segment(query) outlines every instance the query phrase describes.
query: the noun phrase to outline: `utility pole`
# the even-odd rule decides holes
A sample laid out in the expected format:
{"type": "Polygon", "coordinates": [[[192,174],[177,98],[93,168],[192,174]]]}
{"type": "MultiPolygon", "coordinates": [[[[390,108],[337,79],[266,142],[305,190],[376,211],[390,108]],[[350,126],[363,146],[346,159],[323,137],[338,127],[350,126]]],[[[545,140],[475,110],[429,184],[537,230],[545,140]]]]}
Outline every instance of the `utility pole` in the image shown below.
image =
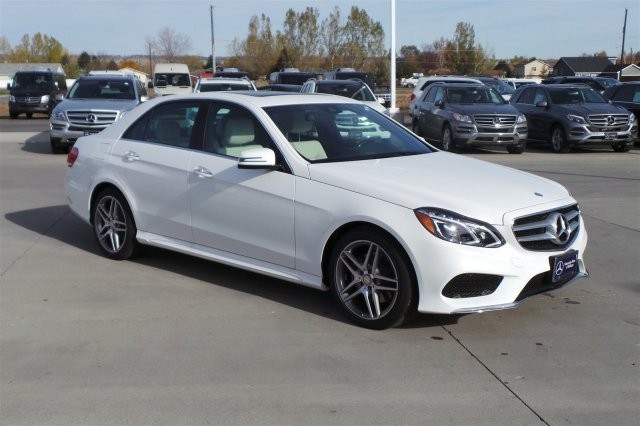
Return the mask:
{"type": "Polygon", "coordinates": [[[625,37],[626,31],[627,13],[628,9],[625,9],[625,15],[623,29],[622,45],[621,52],[621,56],[620,63],[622,66],[625,62],[624,59],[624,55],[625,37]]]}
{"type": "Polygon", "coordinates": [[[210,11],[211,33],[211,41],[212,63],[212,74],[215,74],[216,66],[215,49],[214,28],[213,11],[214,7],[212,4],[210,7],[210,11]]]}

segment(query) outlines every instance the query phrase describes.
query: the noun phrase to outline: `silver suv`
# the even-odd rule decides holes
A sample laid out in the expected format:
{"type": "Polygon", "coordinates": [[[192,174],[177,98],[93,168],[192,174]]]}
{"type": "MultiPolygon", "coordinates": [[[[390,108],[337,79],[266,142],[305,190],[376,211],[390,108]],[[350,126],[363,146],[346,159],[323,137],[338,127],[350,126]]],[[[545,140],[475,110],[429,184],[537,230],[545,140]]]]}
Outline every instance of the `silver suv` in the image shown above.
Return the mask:
{"type": "Polygon", "coordinates": [[[145,87],[139,79],[130,74],[104,73],[79,77],[69,91],[67,97],[55,107],[51,114],[50,121],[50,140],[52,153],[66,153],[73,144],[79,137],[99,132],[120,118],[127,112],[139,104],[149,99],[145,87]]]}

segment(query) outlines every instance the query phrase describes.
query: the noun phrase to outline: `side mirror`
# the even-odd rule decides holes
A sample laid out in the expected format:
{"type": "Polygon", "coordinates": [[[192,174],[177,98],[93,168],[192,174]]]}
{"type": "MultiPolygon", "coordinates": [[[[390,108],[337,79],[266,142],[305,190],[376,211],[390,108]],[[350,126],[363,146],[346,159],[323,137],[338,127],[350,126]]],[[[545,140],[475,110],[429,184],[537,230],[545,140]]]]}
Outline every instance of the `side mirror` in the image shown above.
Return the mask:
{"type": "Polygon", "coordinates": [[[58,102],[62,102],[60,101],[64,100],[64,95],[62,94],[57,94],[55,97],[55,101],[58,102]]]}
{"type": "Polygon", "coordinates": [[[546,108],[548,105],[547,101],[540,101],[536,103],[535,106],[538,107],[546,108]]]}
{"type": "Polygon", "coordinates": [[[154,86],[152,81],[148,81],[147,83],[147,87],[151,89],[151,88],[155,87],[154,86]]]}
{"type": "Polygon", "coordinates": [[[445,102],[444,101],[443,99],[439,99],[441,100],[437,100],[434,104],[436,107],[440,107],[440,108],[444,107],[445,102]]]}
{"type": "Polygon", "coordinates": [[[11,83],[7,83],[6,87],[8,91],[9,89],[10,91],[11,85],[11,83]]]}
{"type": "Polygon", "coordinates": [[[260,169],[273,170],[277,169],[275,157],[275,153],[273,150],[266,148],[254,148],[241,152],[238,161],[237,165],[239,169],[260,169]]]}
{"type": "Polygon", "coordinates": [[[150,99],[149,96],[141,96],[140,99],[141,104],[143,102],[149,101],[148,100],[150,99]]]}
{"type": "Polygon", "coordinates": [[[377,99],[379,104],[380,103],[381,105],[385,105],[385,101],[386,102],[384,98],[382,97],[378,97],[377,99]]]}

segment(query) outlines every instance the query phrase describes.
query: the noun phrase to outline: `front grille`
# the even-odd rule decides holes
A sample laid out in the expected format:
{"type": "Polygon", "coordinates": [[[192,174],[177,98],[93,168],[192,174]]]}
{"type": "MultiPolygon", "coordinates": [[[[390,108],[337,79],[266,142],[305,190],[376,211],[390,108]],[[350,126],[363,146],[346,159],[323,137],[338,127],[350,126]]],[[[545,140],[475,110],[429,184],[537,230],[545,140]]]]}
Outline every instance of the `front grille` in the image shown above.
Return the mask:
{"type": "Polygon", "coordinates": [[[516,122],[516,115],[507,115],[485,114],[479,114],[474,116],[474,120],[478,126],[493,128],[502,128],[509,127],[513,126],[516,122]]]}
{"type": "Polygon", "coordinates": [[[589,115],[589,121],[594,129],[593,131],[606,131],[623,130],[628,124],[629,120],[629,116],[626,114],[595,114],[593,115],[589,115]]]}
{"type": "Polygon", "coordinates": [[[16,103],[29,104],[37,104],[41,103],[41,99],[43,99],[39,96],[37,97],[15,97],[16,103]]]}
{"type": "Polygon", "coordinates": [[[72,125],[76,125],[82,128],[90,127],[91,128],[95,127],[99,128],[103,128],[111,124],[117,120],[120,112],[116,110],[71,110],[66,113],[69,121],[72,125]]]}
{"type": "Polygon", "coordinates": [[[503,276],[484,274],[461,274],[452,279],[442,290],[442,295],[449,298],[464,298],[484,296],[491,294],[495,291],[503,279],[503,276]]]}
{"type": "Polygon", "coordinates": [[[514,221],[513,230],[515,237],[522,247],[528,250],[539,251],[549,251],[562,250],[571,244],[574,240],[578,233],[580,225],[580,210],[578,205],[574,204],[560,209],[548,211],[518,218],[514,221]]]}

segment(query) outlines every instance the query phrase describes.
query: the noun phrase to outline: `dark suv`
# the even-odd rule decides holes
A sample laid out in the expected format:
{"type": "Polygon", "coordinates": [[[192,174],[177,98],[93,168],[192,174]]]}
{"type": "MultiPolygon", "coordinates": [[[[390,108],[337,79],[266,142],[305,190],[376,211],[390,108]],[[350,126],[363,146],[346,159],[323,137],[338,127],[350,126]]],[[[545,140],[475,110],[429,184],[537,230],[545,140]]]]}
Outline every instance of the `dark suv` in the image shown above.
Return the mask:
{"type": "Polygon", "coordinates": [[[577,76],[556,76],[545,79],[540,83],[544,84],[586,84],[601,94],[609,87],[610,87],[621,83],[617,80],[609,77],[599,77],[577,76]]]}
{"type": "Polygon", "coordinates": [[[19,71],[13,76],[12,83],[7,84],[7,88],[10,92],[8,105],[10,118],[15,119],[19,114],[24,113],[27,118],[32,118],[34,113],[46,114],[49,117],[56,103],[56,97],[67,93],[66,79],[65,74],[47,69],[39,70],[19,71]]]}
{"type": "Polygon", "coordinates": [[[630,149],[638,132],[638,122],[634,115],[625,109],[610,103],[590,87],[583,84],[572,85],[566,84],[552,84],[550,85],[531,85],[523,86],[516,90],[510,101],[520,112],[526,114],[529,131],[529,138],[548,141],[555,152],[568,152],[573,146],[596,145],[609,145],[617,152],[625,152],[630,149]]]}
{"type": "Polygon", "coordinates": [[[416,104],[417,116],[413,120],[413,131],[428,140],[438,142],[445,151],[454,151],[459,147],[484,146],[506,146],[508,153],[521,154],[526,147],[527,133],[527,121],[525,116],[504,100],[501,95],[489,86],[479,83],[433,83],[416,104]]]}
{"type": "Polygon", "coordinates": [[[50,142],[53,153],[66,153],[68,149],[79,137],[99,132],[122,117],[126,112],[148,99],[145,87],[139,79],[133,75],[113,72],[105,73],[97,73],[78,78],[69,91],[68,95],[52,112],[50,120],[50,142]]]}

